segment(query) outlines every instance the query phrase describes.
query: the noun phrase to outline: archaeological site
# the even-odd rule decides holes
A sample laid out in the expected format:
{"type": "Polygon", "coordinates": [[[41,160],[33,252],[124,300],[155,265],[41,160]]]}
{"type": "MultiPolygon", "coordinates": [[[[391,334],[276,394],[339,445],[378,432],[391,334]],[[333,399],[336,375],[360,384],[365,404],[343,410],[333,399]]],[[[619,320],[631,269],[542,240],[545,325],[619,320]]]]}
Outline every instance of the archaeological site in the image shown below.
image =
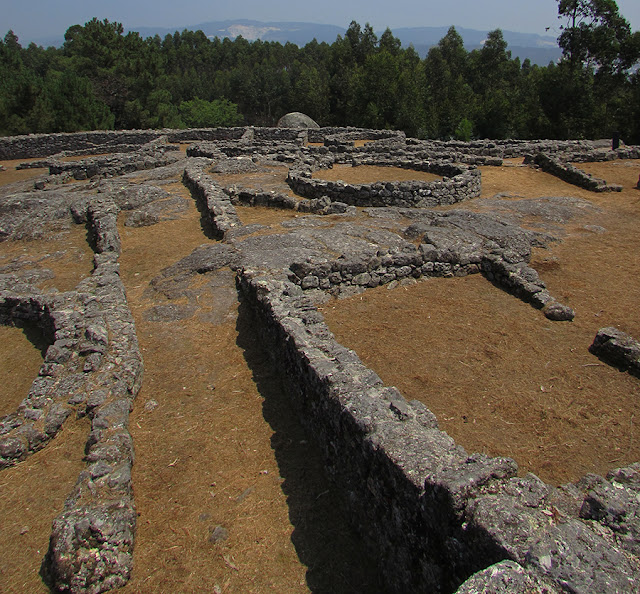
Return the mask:
{"type": "Polygon", "coordinates": [[[0,398],[0,590],[4,592],[271,592],[575,593],[638,592],[640,577],[640,327],[637,305],[640,294],[640,147],[624,145],[613,150],[610,141],[422,141],[399,132],[353,128],[239,127],[30,135],[0,138],[0,322],[4,384],[0,398]]]}

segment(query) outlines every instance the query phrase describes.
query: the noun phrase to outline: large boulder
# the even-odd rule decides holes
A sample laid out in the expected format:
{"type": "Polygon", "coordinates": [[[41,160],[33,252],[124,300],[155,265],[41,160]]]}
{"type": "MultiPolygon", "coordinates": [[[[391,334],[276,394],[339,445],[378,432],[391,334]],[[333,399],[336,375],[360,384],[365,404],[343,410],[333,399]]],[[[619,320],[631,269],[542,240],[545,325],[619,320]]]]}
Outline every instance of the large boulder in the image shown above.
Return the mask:
{"type": "Polygon", "coordinates": [[[321,128],[311,117],[299,112],[292,112],[283,116],[278,122],[277,127],[282,128],[321,128]]]}

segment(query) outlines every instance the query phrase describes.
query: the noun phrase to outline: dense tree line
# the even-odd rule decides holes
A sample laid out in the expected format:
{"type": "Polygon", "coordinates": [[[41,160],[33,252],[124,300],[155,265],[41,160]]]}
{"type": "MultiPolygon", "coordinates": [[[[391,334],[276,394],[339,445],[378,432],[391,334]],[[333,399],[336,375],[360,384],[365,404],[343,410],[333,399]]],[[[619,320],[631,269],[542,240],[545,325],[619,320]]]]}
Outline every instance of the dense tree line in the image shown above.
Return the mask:
{"type": "Polygon", "coordinates": [[[209,38],[201,31],[186,31],[144,39],[136,32],[124,33],[121,23],[96,20],[68,28],[62,48],[22,47],[11,30],[0,43],[0,134],[110,129],[244,125],[272,125],[288,111],[303,111],[323,125],[402,129],[412,136],[427,138],[555,138],[608,137],[617,128],[627,142],[640,142],[640,32],[633,33],[613,0],[558,0],[562,31],[558,41],[564,56],[559,63],[541,67],[512,57],[500,29],[491,32],[481,50],[467,51],[453,26],[423,60],[412,47],[404,48],[388,28],[379,38],[369,25],[354,23],[332,44],[313,41],[302,47],[285,43],[209,38]]]}

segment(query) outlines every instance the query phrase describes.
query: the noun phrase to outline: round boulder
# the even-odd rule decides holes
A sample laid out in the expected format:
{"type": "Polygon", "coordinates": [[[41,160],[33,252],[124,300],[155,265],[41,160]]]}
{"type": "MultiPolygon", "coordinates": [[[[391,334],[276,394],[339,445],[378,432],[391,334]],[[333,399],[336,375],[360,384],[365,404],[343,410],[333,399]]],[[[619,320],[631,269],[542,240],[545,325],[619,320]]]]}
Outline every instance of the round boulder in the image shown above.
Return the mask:
{"type": "Polygon", "coordinates": [[[574,310],[567,306],[554,301],[546,305],[543,309],[544,314],[549,320],[556,321],[572,321],[575,316],[574,310]]]}
{"type": "Polygon", "coordinates": [[[277,123],[277,127],[282,128],[321,128],[311,117],[299,112],[292,112],[283,116],[277,123]]]}

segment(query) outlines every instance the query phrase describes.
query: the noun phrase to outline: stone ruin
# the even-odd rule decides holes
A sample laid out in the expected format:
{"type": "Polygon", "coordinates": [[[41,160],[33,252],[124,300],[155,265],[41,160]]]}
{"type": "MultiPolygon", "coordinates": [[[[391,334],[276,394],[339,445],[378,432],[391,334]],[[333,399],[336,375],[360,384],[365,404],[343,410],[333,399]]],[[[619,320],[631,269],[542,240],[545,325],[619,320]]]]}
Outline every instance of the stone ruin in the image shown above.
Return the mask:
{"type": "MultiPolygon", "coordinates": [[[[640,157],[640,147],[625,147],[614,152],[590,142],[562,141],[438,142],[409,139],[399,132],[332,128],[306,129],[233,128],[36,135],[0,139],[0,159],[40,158],[50,172],[27,188],[1,193],[0,240],[36,234],[42,220],[70,218],[87,226],[95,255],[93,273],[69,293],[43,293],[34,288],[33,270],[0,273],[0,321],[4,324],[34,323],[41,328],[49,345],[39,374],[16,412],[0,419],[0,469],[18,463],[50,442],[70,415],[88,416],[91,422],[83,471],[53,525],[46,565],[52,587],[69,592],[103,592],[126,584],[133,566],[136,515],[131,482],[134,443],[128,430],[128,417],[142,382],[143,364],[118,267],[121,246],[116,222],[118,211],[131,210],[127,225],[155,224],[164,214],[157,201],[166,194],[152,183],[130,185],[126,173],[157,170],[157,179],[180,173],[202,213],[204,233],[220,242],[198,248],[165,273],[167,282],[176,275],[230,268],[235,271],[239,298],[252,307],[260,324],[256,329],[284,378],[303,425],[325,454],[327,472],[340,490],[348,514],[373,557],[379,559],[389,592],[636,592],[640,569],[640,464],[612,470],[606,477],[588,475],[576,483],[553,488],[532,474],[519,478],[514,460],[469,453],[438,428],[438,420],[422,403],[405,399],[334,338],[316,306],[332,296],[348,296],[376,286],[403,286],[421,277],[450,277],[480,274],[557,322],[573,319],[574,312],[551,295],[537,271],[529,265],[532,247],[548,245],[552,235],[526,230],[497,216],[464,210],[464,201],[480,194],[479,164],[500,165],[505,158],[518,157],[578,184],[585,179],[567,163],[640,157]],[[357,185],[322,181],[311,174],[336,164],[397,166],[436,173],[443,179],[433,182],[395,182],[357,185]],[[299,195],[224,187],[212,179],[208,171],[239,173],[261,170],[265,163],[289,165],[288,185],[299,195]],[[290,209],[306,215],[282,223],[285,232],[261,234],[262,225],[243,226],[237,205],[290,209]],[[69,190],[68,179],[89,179],[87,187],[69,190]],[[73,162],[60,161],[61,156],[103,154],[73,162]],[[178,143],[189,143],[186,160],[178,151],[178,143]],[[431,209],[441,204],[459,206],[445,211],[431,209]]],[[[640,367],[640,344],[613,329],[602,329],[590,349],[603,360],[637,374],[640,367]]]]}

